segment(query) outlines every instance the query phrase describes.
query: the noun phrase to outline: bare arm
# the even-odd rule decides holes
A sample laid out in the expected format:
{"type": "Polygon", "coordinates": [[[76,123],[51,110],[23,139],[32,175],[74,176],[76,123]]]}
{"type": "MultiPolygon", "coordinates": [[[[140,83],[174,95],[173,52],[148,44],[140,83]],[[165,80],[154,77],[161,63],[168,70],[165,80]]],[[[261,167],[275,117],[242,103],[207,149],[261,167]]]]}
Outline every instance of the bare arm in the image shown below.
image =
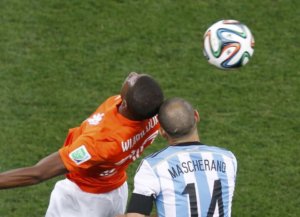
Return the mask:
{"type": "Polygon", "coordinates": [[[33,185],[57,176],[62,175],[68,172],[58,152],[56,152],[46,157],[41,160],[35,165],[30,167],[26,167],[12,170],[6,172],[0,173],[0,189],[4,189],[24,186],[33,185]]]}

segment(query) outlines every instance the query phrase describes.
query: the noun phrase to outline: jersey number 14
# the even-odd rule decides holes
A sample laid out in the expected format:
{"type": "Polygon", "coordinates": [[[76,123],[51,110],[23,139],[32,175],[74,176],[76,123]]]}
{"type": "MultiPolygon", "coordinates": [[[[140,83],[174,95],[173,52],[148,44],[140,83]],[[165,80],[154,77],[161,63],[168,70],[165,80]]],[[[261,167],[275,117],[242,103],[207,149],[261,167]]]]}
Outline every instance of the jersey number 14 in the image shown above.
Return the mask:
{"type": "MultiPolygon", "coordinates": [[[[214,185],[211,202],[207,213],[207,217],[212,217],[215,211],[216,204],[218,203],[218,209],[219,215],[220,217],[224,217],[223,203],[222,198],[222,190],[221,181],[219,180],[215,180],[214,185]]],[[[196,194],[195,183],[190,183],[188,184],[187,184],[182,194],[189,194],[190,208],[191,217],[198,217],[198,213],[197,198],[196,194]]]]}

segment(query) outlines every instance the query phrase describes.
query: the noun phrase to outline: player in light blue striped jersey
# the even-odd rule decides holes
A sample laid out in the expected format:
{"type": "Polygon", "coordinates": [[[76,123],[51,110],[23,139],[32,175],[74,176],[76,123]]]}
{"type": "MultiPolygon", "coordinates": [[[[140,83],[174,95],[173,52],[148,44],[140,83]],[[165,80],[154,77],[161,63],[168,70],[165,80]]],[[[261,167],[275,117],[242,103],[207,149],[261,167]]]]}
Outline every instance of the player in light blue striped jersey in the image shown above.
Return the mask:
{"type": "Polygon", "coordinates": [[[154,201],[156,203],[157,213],[159,217],[219,217],[231,216],[231,209],[237,170],[237,162],[233,153],[225,149],[206,145],[201,143],[197,128],[197,123],[200,119],[198,113],[189,102],[179,98],[173,98],[165,101],[161,107],[158,116],[161,126],[160,133],[167,141],[169,146],[163,150],[149,156],[142,161],[134,179],[134,190],[127,211],[126,217],[141,217],[150,215],[154,201]]]}

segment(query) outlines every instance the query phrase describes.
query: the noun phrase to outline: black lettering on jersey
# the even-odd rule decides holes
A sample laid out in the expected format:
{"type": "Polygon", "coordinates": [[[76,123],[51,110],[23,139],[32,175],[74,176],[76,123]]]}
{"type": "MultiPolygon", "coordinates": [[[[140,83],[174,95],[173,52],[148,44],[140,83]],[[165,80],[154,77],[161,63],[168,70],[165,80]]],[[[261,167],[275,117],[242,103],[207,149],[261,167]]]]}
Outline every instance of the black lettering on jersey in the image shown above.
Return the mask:
{"type": "Polygon", "coordinates": [[[176,165],[177,170],[178,174],[179,175],[184,174],[184,173],[180,166],[178,165],[176,165]]]}
{"type": "Polygon", "coordinates": [[[178,175],[175,170],[173,166],[172,168],[172,172],[169,168],[168,170],[172,178],[173,179],[177,177],[178,175]]]}
{"type": "Polygon", "coordinates": [[[171,174],[172,179],[176,178],[182,174],[189,173],[189,172],[206,171],[214,171],[219,172],[226,173],[226,163],[222,161],[218,160],[214,160],[203,159],[199,160],[195,160],[183,162],[180,163],[175,165],[169,169],[168,169],[170,176],[171,174]]]}
{"type": "Polygon", "coordinates": [[[195,171],[194,164],[190,161],[187,162],[188,168],[189,173],[190,172],[194,172],[195,171]]]}
{"type": "Polygon", "coordinates": [[[212,160],[211,165],[211,170],[215,170],[216,172],[216,167],[215,162],[216,161],[212,160]]]}
{"type": "Polygon", "coordinates": [[[203,171],[204,171],[203,162],[203,160],[198,160],[198,162],[200,169],[198,170],[203,171]]]}
{"type": "Polygon", "coordinates": [[[205,159],[204,162],[205,170],[207,171],[208,170],[212,170],[210,169],[209,160],[205,159]]]}
{"type": "Polygon", "coordinates": [[[184,174],[185,173],[187,173],[189,171],[187,166],[187,162],[182,162],[181,166],[182,166],[184,174]]]}

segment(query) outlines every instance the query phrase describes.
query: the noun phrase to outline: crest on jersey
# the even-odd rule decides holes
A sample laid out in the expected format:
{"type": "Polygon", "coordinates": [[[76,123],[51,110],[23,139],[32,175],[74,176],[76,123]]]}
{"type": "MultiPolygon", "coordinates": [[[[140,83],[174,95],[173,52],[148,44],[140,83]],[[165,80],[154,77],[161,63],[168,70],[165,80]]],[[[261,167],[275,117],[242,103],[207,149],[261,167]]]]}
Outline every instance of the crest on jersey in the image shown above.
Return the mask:
{"type": "Polygon", "coordinates": [[[69,154],[70,159],[71,159],[78,165],[83,163],[89,160],[90,158],[91,160],[91,156],[87,150],[85,146],[86,145],[81,145],[81,146],[74,150],[69,154]]]}
{"type": "Polygon", "coordinates": [[[96,114],[95,114],[91,117],[87,119],[87,120],[90,125],[94,125],[94,126],[99,124],[103,118],[104,116],[104,114],[102,113],[98,113],[96,114]]]}

